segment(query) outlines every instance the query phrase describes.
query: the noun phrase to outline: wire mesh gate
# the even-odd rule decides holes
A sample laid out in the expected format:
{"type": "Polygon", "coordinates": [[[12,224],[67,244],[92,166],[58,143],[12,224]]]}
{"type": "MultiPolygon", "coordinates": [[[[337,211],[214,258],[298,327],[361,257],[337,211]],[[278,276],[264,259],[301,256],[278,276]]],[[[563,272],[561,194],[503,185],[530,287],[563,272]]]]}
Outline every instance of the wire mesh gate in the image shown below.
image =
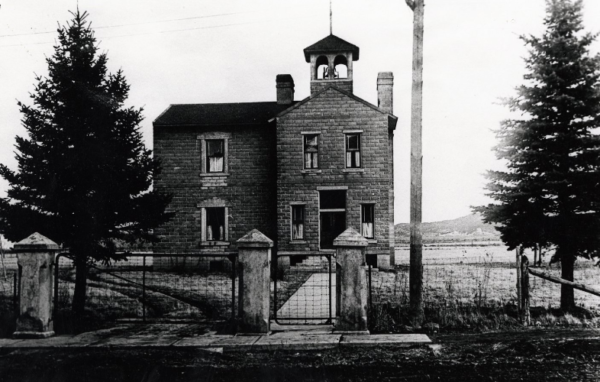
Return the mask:
{"type": "Polygon", "coordinates": [[[11,251],[3,250],[0,247],[0,317],[11,312],[16,315],[18,313],[20,281],[20,268],[18,267],[16,254],[11,251]]]}
{"type": "Polygon", "coordinates": [[[300,254],[292,254],[280,253],[277,257],[277,264],[274,277],[273,300],[271,316],[274,321],[281,325],[306,324],[331,324],[335,315],[336,298],[335,257],[334,253],[328,254],[307,252],[300,254]]]}
{"type": "MultiPolygon", "coordinates": [[[[222,253],[133,253],[127,254],[126,260],[115,262],[109,265],[91,264],[88,269],[86,292],[86,310],[94,319],[106,321],[129,320],[141,322],[154,321],[178,323],[191,322],[233,322],[237,312],[238,284],[237,265],[237,252],[226,252],[222,253]]],[[[56,324],[69,319],[75,283],[75,268],[72,260],[68,258],[68,254],[58,254],[55,265],[54,318],[56,324]]]]}

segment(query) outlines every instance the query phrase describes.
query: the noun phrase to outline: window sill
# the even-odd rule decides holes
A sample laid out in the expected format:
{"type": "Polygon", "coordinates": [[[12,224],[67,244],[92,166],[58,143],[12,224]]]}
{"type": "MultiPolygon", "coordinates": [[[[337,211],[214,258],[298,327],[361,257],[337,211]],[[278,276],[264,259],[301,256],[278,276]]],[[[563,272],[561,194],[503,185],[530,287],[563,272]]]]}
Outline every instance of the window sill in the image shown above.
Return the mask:
{"type": "Polygon", "coordinates": [[[371,244],[377,244],[377,240],[375,239],[373,239],[367,238],[368,243],[371,244]]]}
{"type": "Polygon", "coordinates": [[[336,253],[336,249],[319,249],[319,252],[326,253],[336,253]]]}
{"type": "Polygon", "coordinates": [[[226,177],[230,175],[229,173],[202,173],[198,176],[203,177],[226,177]]]}
{"type": "Polygon", "coordinates": [[[301,173],[304,174],[309,174],[313,175],[315,174],[322,173],[322,170],[320,169],[304,169],[306,170],[301,170],[301,173]]]}
{"type": "Polygon", "coordinates": [[[364,171],[364,169],[362,168],[344,168],[346,169],[342,169],[342,173],[363,173],[364,171]]]}
{"type": "Polygon", "coordinates": [[[225,241],[203,241],[198,245],[201,247],[205,247],[224,246],[229,246],[230,244],[229,242],[225,241]]]}
{"type": "Polygon", "coordinates": [[[301,245],[299,244],[306,245],[307,243],[307,241],[303,240],[293,240],[289,241],[289,244],[294,245],[301,245]]]}

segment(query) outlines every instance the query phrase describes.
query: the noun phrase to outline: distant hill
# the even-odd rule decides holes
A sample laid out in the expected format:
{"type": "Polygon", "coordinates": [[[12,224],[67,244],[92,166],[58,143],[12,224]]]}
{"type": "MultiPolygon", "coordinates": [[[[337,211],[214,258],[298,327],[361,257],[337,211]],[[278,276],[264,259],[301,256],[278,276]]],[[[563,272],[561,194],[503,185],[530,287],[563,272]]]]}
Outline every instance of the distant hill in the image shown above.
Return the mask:
{"type": "MultiPolygon", "coordinates": [[[[448,220],[436,222],[422,223],[423,237],[424,243],[447,242],[496,241],[500,240],[499,234],[496,230],[493,225],[484,223],[480,215],[472,214],[452,220],[448,220]]],[[[410,226],[407,222],[395,225],[395,235],[396,243],[409,243],[410,239],[410,226]]]]}

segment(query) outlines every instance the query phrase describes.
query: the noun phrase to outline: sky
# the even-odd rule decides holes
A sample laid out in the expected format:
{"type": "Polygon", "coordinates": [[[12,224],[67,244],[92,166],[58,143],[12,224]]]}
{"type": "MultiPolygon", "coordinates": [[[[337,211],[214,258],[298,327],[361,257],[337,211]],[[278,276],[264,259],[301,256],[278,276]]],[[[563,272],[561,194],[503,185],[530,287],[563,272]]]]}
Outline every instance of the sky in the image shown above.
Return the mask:
{"type": "MultiPolygon", "coordinates": [[[[15,170],[15,136],[26,136],[16,100],[30,104],[36,75],[47,75],[45,58],[52,55],[57,35],[57,25],[66,23],[77,6],[88,13],[102,52],[107,52],[110,72],[122,69],[131,87],[128,105],[145,108],[141,129],[147,146],[152,148],[152,121],[171,104],[274,101],[276,74],[291,74],[295,80],[296,101],[309,97],[309,64],[304,61],[303,50],[329,34],[329,0],[170,0],[79,0],[0,0],[0,162],[15,170]]],[[[470,214],[470,206],[490,203],[485,194],[485,171],[504,168],[491,151],[496,142],[493,130],[499,127],[500,121],[511,116],[499,99],[515,95],[514,88],[523,82],[525,49],[519,35],[542,35],[545,0],[425,0],[423,123],[423,222],[447,220],[470,214]]],[[[333,0],[333,34],[360,47],[360,60],[354,63],[354,94],[373,104],[377,103],[376,80],[378,71],[394,72],[394,114],[399,118],[394,139],[395,187],[395,223],[408,222],[410,202],[410,123],[413,14],[403,0],[333,0]]],[[[600,32],[600,0],[584,0],[584,23],[587,31],[600,32]]],[[[8,184],[0,178],[0,197],[5,197],[8,184]]],[[[600,52],[598,40],[592,47],[592,53],[600,52]]]]}

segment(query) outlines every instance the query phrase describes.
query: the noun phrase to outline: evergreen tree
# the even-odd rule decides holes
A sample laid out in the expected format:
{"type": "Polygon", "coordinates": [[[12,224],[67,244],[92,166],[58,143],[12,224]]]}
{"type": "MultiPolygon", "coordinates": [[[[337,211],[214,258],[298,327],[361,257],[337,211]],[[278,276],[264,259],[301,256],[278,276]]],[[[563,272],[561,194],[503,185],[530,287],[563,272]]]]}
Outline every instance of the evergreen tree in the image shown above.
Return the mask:
{"type": "MultiPolygon", "coordinates": [[[[591,55],[589,49],[596,36],[582,31],[582,0],[548,0],[544,34],[541,38],[526,36],[520,37],[530,49],[526,62],[525,84],[517,88],[517,97],[506,100],[511,111],[519,113],[521,117],[503,121],[497,135],[499,142],[495,149],[498,158],[507,162],[507,171],[488,171],[488,193],[497,203],[474,208],[482,213],[486,222],[497,223],[503,240],[511,249],[517,246],[532,247],[537,243],[556,250],[555,255],[561,262],[562,278],[572,281],[575,257],[594,258],[600,256],[600,139],[595,129],[600,127],[600,56],[591,55]]],[[[561,285],[561,308],[566,311],[574,309],[574,296],[572,287],[561,285]]]]}
{"type": "Polygon", "coordinates": [[[142,119],[142,109],[124,106],[130,88],[121,70],[113,74],[107,72],[107,54],[99,54],[95,37],[90,25],[86,20],[88,13],[77,10],[71,21],[58,29],[58,42],[51,57],[47,58],[48,77],[37,76],[35,90],[31,95],[33,106],[18,102],[28,137],[16,137],[18,171],[12,171],[4,165],[0,165],[0,175],[10,183],[7,197],[0,200],[0,230],[9,240],[18,241],[37,231],[68,248],[76,266],[76,282],[72,308],[79,318],[84,309],[87,267],[91,261],[108,261],[117,259],[115,242],[132,242],[140,240],[154,240],[150,231],[170,218],[164,211],[170,200],[170,195],[161,195],[152,189],[152,178],[160,169],[159,163],[151,158],[151,151],[145,148],[139,126],[142,119]]]}

